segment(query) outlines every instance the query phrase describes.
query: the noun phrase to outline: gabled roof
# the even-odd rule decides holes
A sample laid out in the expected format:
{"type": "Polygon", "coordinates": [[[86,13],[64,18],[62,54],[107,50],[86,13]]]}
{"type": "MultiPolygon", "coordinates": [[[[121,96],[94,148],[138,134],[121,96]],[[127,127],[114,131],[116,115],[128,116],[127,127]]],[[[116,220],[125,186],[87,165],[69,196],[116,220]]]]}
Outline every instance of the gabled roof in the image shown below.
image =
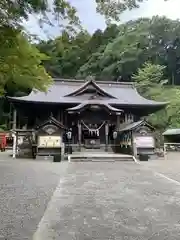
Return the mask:
{"type": "Polygon", "coordinates": [[[93,105],[91,106],[95,105],[94,106],[98,105],[99,106],[104,107],[110,111],[111,112],[115,112],[113,113],[119,114],[123,112],[123,110],[113,107],[106,103],[100,103],[96,101],[90,100],[71,108],[66,109],[68,110],[66,111],[71,112],[81,111],[88,107],[88,106],[93,105]]]}
{"type": "Polygon", "coordinates": [[[53,124],[59,128],[64,129],[65,129],[65,126],[60,122],[56,119],[54,117],[50,116],[48,120],[45,121],[39,125],[34,128],[36,130],[38,130],[44,127],[44,126],[49,124],[53,124]]]}
{"type": "Polygon", "coordinates": [[[77,89],[74,91],[73,91],[65,96],[66,97],[77,96],[81,94],[81,95],[87,91],[89,89],[87,88],[93,87],[94,89],[95,90],[104,96],[106,96],[110,98],[117,98],[115,97],[114,96],[110,94],[99,86],[94,80],[89,80],[77,89]]]}
{"type": "Polygon", "coordinates": [[[154,130],[154,127],[148,123],[144,120],[139,120],[141,121],[134,122],[127,125],[122,129],[120,129],[120,132],[123,132],[137,129],[139,127],[144,126],[148,126],[149,128],[154,130]]]}
{"type": "Polygon", "coordinates": [[[85,82],[81,80],[55,79],[54,84],[49,88],[47,92],[41,92],[37,91],[37,92],[32,91],[28,96],[20,97],[8,97],[9,101],[20,102],[42,103],[65,104],[74,104],[74,105],[82,103],[91,97],[87,94],[75,95],[78,93],[90,84],[91,84],[97,89],[107,95],[112,96],[107,98],[105,97],[100,100],[99,101],[110,105],[114,107],[118,106],[118,108],[122,108],[127,106],[136,107],[142,107],[145,109],[152,109],[152,111],[162,109],[168,102],[158,102],[151,100],[146,99],[139,94],[136,89],[133,83],[125,82],[127,83],[121,82],[117,82],[95,81],[97,82],[91,81],[85,82]]]}

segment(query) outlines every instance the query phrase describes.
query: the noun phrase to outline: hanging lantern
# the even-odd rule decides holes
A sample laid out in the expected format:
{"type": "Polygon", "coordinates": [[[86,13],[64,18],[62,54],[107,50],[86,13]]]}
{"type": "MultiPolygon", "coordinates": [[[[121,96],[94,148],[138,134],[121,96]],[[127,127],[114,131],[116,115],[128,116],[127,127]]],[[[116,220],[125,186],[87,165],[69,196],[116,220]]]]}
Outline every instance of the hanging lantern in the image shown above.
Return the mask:
{"type": "Polygon", "coordinates": [[[116,139],[117,137],[117,131],[114,131],[113,134],[113,139],[116,139]]]}
{"type": "Polygon", "coordinates": [[[72,133],[73,132],[69,131],[65,134],[67,135],[67,139],[70,140],[72,137],[72,133]]]}

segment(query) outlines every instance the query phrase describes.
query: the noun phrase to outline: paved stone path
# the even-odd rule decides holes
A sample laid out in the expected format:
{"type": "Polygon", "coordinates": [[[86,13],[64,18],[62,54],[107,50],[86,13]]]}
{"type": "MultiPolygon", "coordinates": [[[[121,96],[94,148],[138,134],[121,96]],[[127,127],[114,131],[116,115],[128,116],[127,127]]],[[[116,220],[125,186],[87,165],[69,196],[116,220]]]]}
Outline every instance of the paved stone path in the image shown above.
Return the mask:
{"type": "Polygon", "coordinates": [[[124,239],[128,240],[157,239],[162,240],[169,239],[173,240],[180,239],[180,186],[171,182],[155,173],[143,166],[138,165],[134,163],[124,163],[72,163],[65,178],[59,184],[34,237],[34,240],[58,239],[69,240],[75,239],[80,240],[117,240],[124,239]]]}
{"type": "MultiPolygon", "coordinates": [[[[176,178],[174,182],[170,180],[169,176],[173,178],[173,171],[171,167],[171,176],[168,175],[168,167],[164,169],[161,176],[160,167],[155,163],[144,163],[140,165],[133,162],[123,162],[101,163],[97,162],[81,163],[55,163],[26,161],[0,161],[0,239],[15,240],[92,240],[180,240],[180,178],[176,178]]],[[[177,163],[176,171],[179,166],[177,163]]]]}
{"type": "Polygon", "coordinates": [[[31,240],[35,231],[36,231],[38,224],[41,219],[55,189],[60,179],[66,170],[66,164],[56,165],[49,162],[35,162],[27,160],[15,160],[3,158],[3,160],[1,155],[0,160],[0,240],[31,240]]]}

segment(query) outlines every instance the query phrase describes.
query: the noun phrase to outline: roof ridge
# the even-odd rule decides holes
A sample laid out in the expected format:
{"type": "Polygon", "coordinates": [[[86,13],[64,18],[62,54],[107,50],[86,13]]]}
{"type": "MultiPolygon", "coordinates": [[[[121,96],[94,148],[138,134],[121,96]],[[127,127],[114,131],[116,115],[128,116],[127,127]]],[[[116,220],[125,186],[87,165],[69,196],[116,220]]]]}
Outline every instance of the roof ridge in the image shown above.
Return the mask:
{"type": "Polygon", "coordinates": [[[94,86],[93,87],[97,90],[101,92],[105,95],[111,98],[117,98],[115,97],[107,92],[107,91],[102,88],[100,88],[102,87],[98,85],[98,83],[93,80],[88,80],[90,81],[87,81],[79,87],[79,88],[74,91],[73,91],[67,95],[63,96],[65,97],[76,96],[79,94],[81,94],[85,91],[86,91],[87,88],[90,84],[94,86]]]}
{"type": "MultiPolygon", "coordinates": [[[[127,82],[113,81],[93,80],[95,83],[102,84],[112,84],[127,85],[133,85],[136,83],[132,82],[127,82]]],[[[62,82],[74,82],[85,83],[89,81],[89,80],[78,79],[72,78],[73,79],[67,78],[53,78],[55,82],[61,81],[62,82]]]]}

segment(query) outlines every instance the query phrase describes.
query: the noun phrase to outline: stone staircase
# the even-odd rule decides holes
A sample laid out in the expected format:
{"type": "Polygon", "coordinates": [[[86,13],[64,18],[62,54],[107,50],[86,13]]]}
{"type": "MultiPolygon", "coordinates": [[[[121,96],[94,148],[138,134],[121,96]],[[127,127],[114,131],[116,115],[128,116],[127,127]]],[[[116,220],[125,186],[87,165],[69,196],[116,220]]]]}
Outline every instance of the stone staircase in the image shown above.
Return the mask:
{"type": "Polygon", "coordinates": [[[101,162],[108,162],[125,161],[134,161],[134,159],[132,155],[117,154],[110,152],[105,152],[95,151],[95,149],[92,149],[92,150],[77,152],[73,152],[72,154],[68,155],[69,161],[73,162],[78,161],[84,161],[101,162]]]}

